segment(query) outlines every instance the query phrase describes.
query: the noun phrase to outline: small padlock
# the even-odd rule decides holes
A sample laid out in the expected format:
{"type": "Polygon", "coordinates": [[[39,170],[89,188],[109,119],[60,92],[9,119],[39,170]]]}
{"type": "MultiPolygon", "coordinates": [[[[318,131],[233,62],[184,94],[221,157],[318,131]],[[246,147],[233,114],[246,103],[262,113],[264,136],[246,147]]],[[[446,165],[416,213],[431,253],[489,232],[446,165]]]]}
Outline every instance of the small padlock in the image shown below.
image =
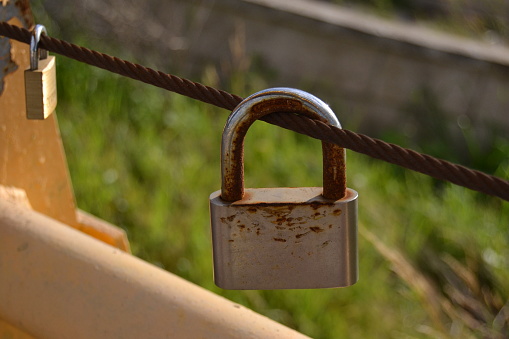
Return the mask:
{"type": "Polygon", "coordinates": [[[30,69],[25,70],[25,85],[26,111],[27,119],[46,119],[55,110],[57,102],[57,90],[56,75],[55,56],[48,56],[47,51],[43,49],[38,49],[41,34],[46,32],[44,25],[36,25],[32,35],[30,47],[30,69]]]}
{"type": "Polygon", "coordinates": [[[344,148],[326,142],[322,143],[324,162],[323,177],[325,187],[279,188],[249,188],[244,190],[243,167],[243,143],[247,130],[254,121],[270,113],[297,113],[341,128],[336,116],[324,102],[306,92],[288,88],[275,88],[258,92],[241,102],[229,117],[223,132],[221,150],[222,189],[210,194],[210,204],[214,266],[214,279],[217,286],[226,289],[297,289],[343,287],[350,286],[358,280],[357,230],[357,192],[346,187],[344,148]]]}

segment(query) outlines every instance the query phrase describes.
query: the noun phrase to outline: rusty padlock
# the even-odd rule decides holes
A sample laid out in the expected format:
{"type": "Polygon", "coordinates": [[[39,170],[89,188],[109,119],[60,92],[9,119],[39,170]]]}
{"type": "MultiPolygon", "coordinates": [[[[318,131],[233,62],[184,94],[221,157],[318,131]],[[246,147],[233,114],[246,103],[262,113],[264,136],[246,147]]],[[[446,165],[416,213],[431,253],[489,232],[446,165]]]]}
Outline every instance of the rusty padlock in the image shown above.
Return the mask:
{"type": "Polygon", "coordinates": [[[240,103],[228,118],[222,137],[221,156],[222,188],[210,195],[210,204],[214,266],[214,279],[217,286],[226,289],[298,289],[344,287],[354,284],[358,279],[357,236],[357,192],[346,187],[344,148],[326,142],[322,143],[324,161],[323,173],[324,187],[272,188],[244,188],[243,143],[247,130],[254,121],[270,113],[295,113],[326,122],[337,127],[341,127],[335,115],[325,103],[305,91],[287,88],[273,88],[253,94],[240,103]]]}
{"type": "Polygon", "coordinates": [[[56,73],[55,56],[48,56],[46,50],[38,48],[39,41],[42,33],[46,33],[46,28],[42,25],[36,25],[32,35],[30,47],[30,69],[25,70],[25,85],[26,111],[27,119],[46,119],[55,110],[57,102],[57,92],[56,73]]]}

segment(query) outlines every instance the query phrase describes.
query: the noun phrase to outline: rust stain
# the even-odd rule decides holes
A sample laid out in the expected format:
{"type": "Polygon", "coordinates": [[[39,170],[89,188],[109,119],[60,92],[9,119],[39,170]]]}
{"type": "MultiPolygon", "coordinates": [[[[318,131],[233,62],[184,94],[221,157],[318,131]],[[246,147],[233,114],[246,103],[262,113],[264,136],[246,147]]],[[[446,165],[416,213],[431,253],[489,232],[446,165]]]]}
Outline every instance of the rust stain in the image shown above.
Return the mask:
{"type": "Polygon", "coordinates": [[[321,246],[323,248],[329,245],[330,241],[328,240],[324,242],[323,242],[321,246]]]}
{"type": "Polygon", "coordinates": [[[285,242],[288,240],[281,238],[273,238],[274,241],[281,242],[285,242]]]}
{"type": "Polygon", "coordinates": [[[233,241],[235,240],[232,239],[228,240],[228,242],[235,242],[233,241]]]}
{"type": "Polygon", "coordinates": [[[340,216],[342,214],[342,210],[340,209],[336,209],[333,211],[333,215],[336,216],[340,216]]]}
{"type": "Polygon", "coordinates": [[[335,201],[343,198],[347,195],[346,182],[346,171],[345,152],[343,148],[337,145],[325,142],[322,143],[323,157],[323,198],[335,201]]]}
{"type": "Polygon", "coordinates": [[[326,212],[324,211],[323,213],[317,212],[313,215],[312,219],[314,220],[318,220],[324,218],[326,216],[326,212]]]}
{"type": "Polygon", "coordinates": [[[227,217],[227,219],[230,223],[231,222],[235,219],[236,215],[232,215],[232,216],[227,217]]]}
{"type": "Polygon", "coordinates": [[[315,232],[316,233],[320,233],[324,231],[325,230],[317,226],[311,226],[313,227],[309,227],[311,231],[315,232]]]}
{"type": "Polygon", "coordinates": [[[334,204],[334,202],[330,201],[313,201],[309,203],[306,203],[306,205],[310,206],[312,210],[317,210],[322,207],[327,206],[333,206],[334,204]]]}
{"type": "Polygon", "coordinates": [[[353,191],[349,189],[347,189],[344,197],[342,198],[345,199],[349,199],[354,197],[355,195],[354,191],[353,191]]]}
{"type": "Polygon", "coordinates": [[[332,224],[329,224],[328,228],[330,229],[334,226],[332,224]]]}
{"type": "Polygon", "coordinates": [[[257,228],[256,233],[258,235],[260,235],[260,228],[257,228]]]}
{"type": "Polygon", "coordinates": [[[312,231],[309,231],[301,234],[297,234],[295,237],[298,239],[302,238],[304,236],[310,233],[312,231]]]}
{"type": "Polygon", "coordinates": [[[241,231],[245,229],[246,227],[246,225],[242,224],[241,225],[237,225],[237,226],[240,230],[241,231]]]}
{"type": "Polygon", "coordinates": [[[288,220],[287,219],[287,218],[283,216],[282,217],[278,217],[275,222],[276,223],[279,225],[281,225],[288,220]]]}
{"type": "Polygon", "coordinates": [[[257,119],[265,115],[278,112],[279,113],[305,113],[309,111],[304,108],[301,102],[295,99],[279,98],[274,98],[263,101],[257,104],[252,107],[252,112],[257,114],[255,115],[261,115],[257,119]]]}
{"type": "MultiPolygon", "coordinates": [[[[267,213],[278,213],[276,214],[284,213],[288,214],[294,209],[298,206],[309,205],[309,203],[305,202],[299,203],[282,201],[280,202],[271,202],[269,203],[261,201],[252,200],[248,202],[244,201],[248,199],[244,199],[235,202],[235,206],[240,207],[246,207],[250,213],[258,213],[260,210],[267,213]]],[[[246,191],[245,196],[251,193],[246,191]]],[[[324,204],[331,204],[333,203],[324,202],[324,204]]]]}
{"type": "Polygon", "coordinates": [[[310,204],[310,207],[314,210],[316,210],[322,206],[322,205],[316,202],[314,202],[310,204]]]}

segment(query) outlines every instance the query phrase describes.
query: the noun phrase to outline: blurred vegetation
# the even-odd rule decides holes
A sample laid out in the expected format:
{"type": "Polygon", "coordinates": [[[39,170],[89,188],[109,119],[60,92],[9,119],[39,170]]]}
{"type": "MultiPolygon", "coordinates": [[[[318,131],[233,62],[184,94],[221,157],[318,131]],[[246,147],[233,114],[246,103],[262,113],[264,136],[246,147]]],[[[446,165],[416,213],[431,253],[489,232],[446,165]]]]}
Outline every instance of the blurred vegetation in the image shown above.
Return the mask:
{"type": "MultiPolygon", "coordinates": [[[[228,115],[226,111],[70,60],[58,57],[59,120],[78,206],[127,230],[134,255],[315,338],[502,338],[509,333],[509,232],[509,203],[445,183],[438,184],[431,178],[353,153],[348,153],[348,185],[359,192],[359,238],[360,280],[355,286],[343,289],[274,291],[225,291],[213,285],[208,195],[220,187],[219,149],[222,129],[228,115]]],[[[249,131],[246,142],[246,186],[251,187],[296,186],[321,186],[321,162],[318,141],[258,121],[249,131]]],[[[264,74],[253,71],[240,50],[232,48],[234,56],[229,72],[219,74],[213,66],[204,71],[202,82],[215,87],[219,82],[223,88],[243,96],[264,88],[264,74]]],[[[502,138],[493,138],[497,146],[489,160],[491,171],[505,178],[509,178],[509,142],[502,138]]],[[[414,145],[432,154],[455,160],[455,150],[418,135],[414,145]]],[[[466,155],[474,163],[485,163],[488,155],[472,146],[466,155]]],[[[436,115],[421,117],[430,129],[440,116],[440,107],[435,108],[436,115]]],[[[433,106],[433,99],[423,90],[414,100],[433,106]]],[[[387,136],[395,140],[402,137],[396,132],[387,130],[387,136]]],[[[465,129],[466,141],[471,127],[465,129]]]]}

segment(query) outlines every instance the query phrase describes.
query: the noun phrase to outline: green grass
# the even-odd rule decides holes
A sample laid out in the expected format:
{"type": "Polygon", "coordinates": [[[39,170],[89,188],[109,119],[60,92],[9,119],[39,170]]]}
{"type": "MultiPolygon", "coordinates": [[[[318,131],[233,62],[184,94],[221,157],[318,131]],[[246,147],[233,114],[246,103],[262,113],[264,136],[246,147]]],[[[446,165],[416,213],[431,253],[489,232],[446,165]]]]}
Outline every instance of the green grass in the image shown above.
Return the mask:
{"type": "MultiPolygon", "coordinates": [[[[284,291],[224,291],[213,285],[208,199],[210,193],[220,188],[220,135],[229,112],[63,58],[58,58],[59,121],[77,201],[79,207],[124,228],[128,234],[133,254],[210,290],[316,338],[424,338],[447,332],[451,322],[444,320],[445,330],[432,320],[424,307],[427,302],[412,281],[402,280],[392,264],[365,238],[360,237],[360,282],[347,289],[284,291]]],[[[473,257],[495,276],[490,281],[506,282],[509,277],[508,247],[509,204],[449,184],[438,185],[430,178],[348,152],[348,184],[359,192],[359,224],[374,234],[386,245],[401,252],[420,272],[426,272],[426,262],[422,262],[424,250],[440,257],[447,253],[468,266],[473,257]]],[[[320,142],[258,121],[249,131],[246,143],[246,186],[251,187],[294,186],[321,186],[320,142]]],[[[500,283],[496,289],[503,301],[507,300],[508,287],[500,283]]],[[[497,174],[508,177],[509,166],[507,161],[499,167],[497,174]]],[[[263,88],[236,88],[242,96],[263,88]]],[[[472,332],[460,325],[457,338],[468,336],[472,332]]],[[[258,86],[264,83],[258,75],[248,74],[258,86]]]]}

